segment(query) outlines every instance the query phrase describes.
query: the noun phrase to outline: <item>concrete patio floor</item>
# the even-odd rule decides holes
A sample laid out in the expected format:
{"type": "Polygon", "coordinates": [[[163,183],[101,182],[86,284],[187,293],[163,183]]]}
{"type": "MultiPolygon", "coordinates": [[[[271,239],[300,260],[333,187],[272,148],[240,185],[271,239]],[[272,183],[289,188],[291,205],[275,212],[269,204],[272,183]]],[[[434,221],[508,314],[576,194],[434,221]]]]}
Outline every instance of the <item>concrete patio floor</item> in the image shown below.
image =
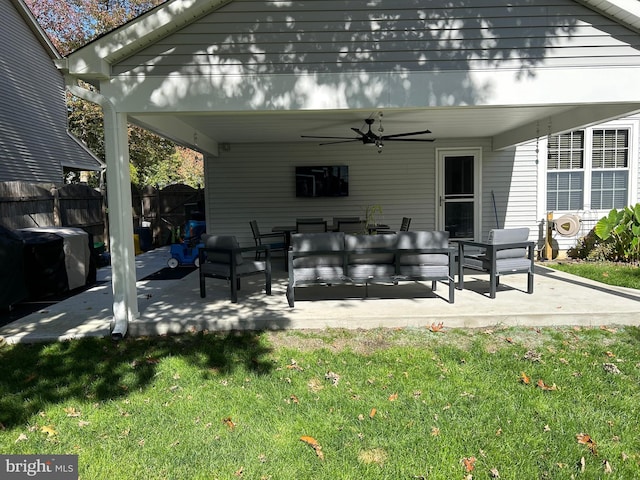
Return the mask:
{"type": "MultiPolygon", "coordinates": [[[[198,276],[196,271],[179,280],[140,280],[164,267],[169,256],[167,246],[136,256],[140,317],[129,324],[129,336],[145,336],[201,330],[215,331],[295,329],[405,327],[425,327],[442,322],[445,328],[477,328],[497,326],[525,326],[534,327],[572,325],[587,326],[640,325],[640,290],[613,287],[549,269],[537,263],[533,295],[526,294],[526,275],[514,275],[502,277],[496,299],[488,298],[488,275],[472,272],[465,276],[465,291],[456,290],[455,304],[446,302],[447,286],[440,283],[435,293],[430,290],[430,283],[402,283],[398,285],[370,285],[367,298],[363,286],[303,287],[296,289],[296,305],[293,309],[288,306],[285,296],[287,276],[280,257],[273,258],[274,276],[272,296],[264,295],[264,277],[256,276],[244,279],[237,304],[230,303],[228,282],[207,278],[207,298],[200,298],[198,276]]],[[[111,269],[107,267],[98,270],[98,283],[90,289],[1,327],[0,336],[8,343],[52,341],[91,336],[109,336],[112,317],[111,269]]]]}

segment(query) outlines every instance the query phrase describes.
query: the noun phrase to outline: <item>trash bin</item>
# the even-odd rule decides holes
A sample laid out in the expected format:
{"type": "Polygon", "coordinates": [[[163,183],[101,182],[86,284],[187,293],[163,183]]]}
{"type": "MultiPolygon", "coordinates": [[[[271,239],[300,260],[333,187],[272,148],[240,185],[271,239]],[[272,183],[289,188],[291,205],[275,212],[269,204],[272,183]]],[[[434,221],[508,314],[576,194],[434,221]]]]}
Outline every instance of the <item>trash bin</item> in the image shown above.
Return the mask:
{"type": "Polygon", "coordinates": [[[7,310],[13,305],[27,298],[28,294],[25,282],[24,274],[23,253],[24,244],[22,238],[15,232],[0,225],[0,310],[7,310]]]}
{"type": "Polygon", "coordinates": [[[144,252],[152,250],[152,232],[150,227],[135,227],[134,233],[138,235],[139,241],[139,246],[141,251],[144,252]]]}
{"type": "Polygon", "coordinates": [[[19,230],[17,232],[24,242],[24,248],[23,253],[25,282],[29,298],[36,299],[52,295],[59,295],[68,291],[68,281],[66,270],[64,248],[64,239],[60,236],[53,233],[19,230]]]}

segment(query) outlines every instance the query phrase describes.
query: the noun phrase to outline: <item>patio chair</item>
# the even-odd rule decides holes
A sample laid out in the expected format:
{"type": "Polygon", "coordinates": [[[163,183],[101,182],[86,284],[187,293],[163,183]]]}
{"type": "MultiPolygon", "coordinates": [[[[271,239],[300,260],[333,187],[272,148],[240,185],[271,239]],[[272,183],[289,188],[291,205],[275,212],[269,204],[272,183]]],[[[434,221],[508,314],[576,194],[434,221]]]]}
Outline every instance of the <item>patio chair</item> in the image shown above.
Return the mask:
{"type": "MultiPolygon", "coordinates": [[[[270,247],[270,251],[286,251],[286,240],[284,232],[261,233],[258,224],[257,220],[251,220],[250,224],[254,240],[256,246],[267,245],[270,247]]],[[[255,260],[260,260],[262,251],[257,250],[255,256],[255,260]]]]}
{"type": "Polygon", "coordinates": [[[267,295],[271,295],[271,268],[270,249],[268,245],[261,245],[253,247],[240,248],[235,237],[228,235],[203,235],[204,246],[199,251],[199,270],[200,292],[201,299],[206,297],[205,285],[205,278],[214,278],[228,280],[230,284],[232,302],[237,304],[238,298],[237,293],[241,286],[240,280],[244,277],[259,274],[265,274],[265,290],[267,295]],[[254,252],[258,250],[265,254],[265,261],[248,260],[242,256],[242,252],[254,252]]]}
{"type": "Polygon", "coordinates": [[[366,221],[357,219],[355,220],[346,220],[340,219],[337,224],[337,231],[346,233],[351,234],[363,234],[367,232],[366,225],[366,221]]]}
{"type": "Polygon", "coordinates": [[[327,232],[327,224],[326,220],[318,219],[296,219],[296,233],[316,233],[327,232]]]}
{"type": "MultiPolygon", "coordinates": [[[[402,220],[400,228],[398,231],[409,231],[409,227],[411,222],[411,218],[409,217],[403,217],[402,220]]],[[[397,233],[397,231],[389,230],[378,230],[377,232],[378,234],[391,233],[397,233]]]]}
{"type": "Polygon", "coordinates": [[[459,240],[458,245],[458,289],[464,289],[464,269],[470,269],[489,273],[490,289],[490,298],[495,298],[498,284],[501,275],[524,273],[528,275],[527,293],[533,294],[534,256],[534,242],[528,241],[529,233],[529,228],[515,228],[511,229],[494,229],[489,232],[487,243],[459,240]]]}

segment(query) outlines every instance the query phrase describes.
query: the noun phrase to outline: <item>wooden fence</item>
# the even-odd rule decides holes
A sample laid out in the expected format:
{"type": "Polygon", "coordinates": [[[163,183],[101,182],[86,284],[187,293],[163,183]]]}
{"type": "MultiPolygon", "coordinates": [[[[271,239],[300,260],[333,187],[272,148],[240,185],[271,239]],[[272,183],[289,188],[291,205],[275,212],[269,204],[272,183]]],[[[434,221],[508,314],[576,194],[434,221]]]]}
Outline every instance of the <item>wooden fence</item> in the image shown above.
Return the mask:
{"type": "MultiPolygon", "coordinates": [[[[83,185],[58,185],[21,182],[0,182],[0,225],[12,229],[53,226],[79,227],[93,235],[94,241],[108,243],[108,209],[99,190],[83,185]]],[[[170,244],[172,227],[183,227],[188,219],[200,211],[204,216],[204,191],[184,185],[173,185],[160,190],[148,186],[140,192],[132,187],[132,209],[135,229],[149,228],[153,246],[170,244]]]]}

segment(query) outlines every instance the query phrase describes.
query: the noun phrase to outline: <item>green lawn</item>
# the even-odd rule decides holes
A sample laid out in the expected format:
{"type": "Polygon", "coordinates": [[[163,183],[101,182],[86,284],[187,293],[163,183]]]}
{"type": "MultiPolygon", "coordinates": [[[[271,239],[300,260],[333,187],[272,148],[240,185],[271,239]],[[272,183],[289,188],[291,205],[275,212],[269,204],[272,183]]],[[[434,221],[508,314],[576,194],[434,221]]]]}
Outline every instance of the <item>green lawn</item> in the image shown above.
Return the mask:
{"type": "Polygon", "coordinates": [[[611,285],[640,289],[640,266],[636,265],[624,264],[605,262],[587,262],[562,261],[558,262],[551,262],[544,265],[551,268],[605,283],[611,285]]]}
{"type": "Polygon", "coordinates": [[[429,329],[213,334],[190,334],[161,338],[127,339],[117,344],[103,338],[54,343],[0,347],[0,453],[79,454],[80,478],[85,479],[451,479],[615,479],[640,478],[640,328],[594,329],[579,328],[452,330],[429,329]]]}

